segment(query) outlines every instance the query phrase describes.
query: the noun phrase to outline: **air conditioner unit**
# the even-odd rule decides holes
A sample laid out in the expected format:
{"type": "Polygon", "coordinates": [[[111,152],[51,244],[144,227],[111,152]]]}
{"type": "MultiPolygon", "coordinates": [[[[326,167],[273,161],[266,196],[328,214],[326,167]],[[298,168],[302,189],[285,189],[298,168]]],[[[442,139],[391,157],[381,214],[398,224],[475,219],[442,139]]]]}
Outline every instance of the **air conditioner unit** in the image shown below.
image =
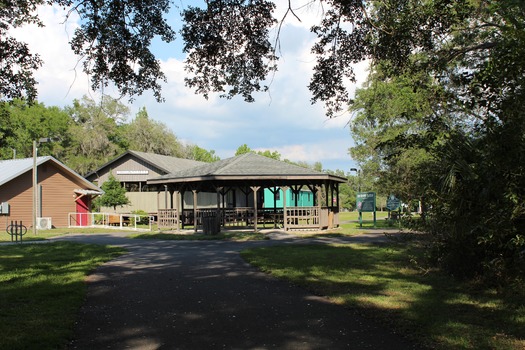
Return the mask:
{"type": "Polygon", "coordinates": [[[0,214],[5,214],[5,215],[9,214],[9,203],[7,202],[4,202],[0,203],[0,214]]]}
{"type": "Polygon", "coordinates": [[[40,230],[45,230],[50,229],[52,228],[52,224],[51,217],[38,217],[36,223],[36,228],[40,230]]]}

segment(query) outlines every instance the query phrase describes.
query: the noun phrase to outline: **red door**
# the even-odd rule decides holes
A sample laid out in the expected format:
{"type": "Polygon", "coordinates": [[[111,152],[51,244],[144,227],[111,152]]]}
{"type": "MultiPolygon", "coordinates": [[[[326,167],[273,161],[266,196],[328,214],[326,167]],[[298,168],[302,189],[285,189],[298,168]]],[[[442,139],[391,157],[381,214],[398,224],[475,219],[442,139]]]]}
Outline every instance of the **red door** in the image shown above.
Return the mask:
{"type": "Polygon", "coordinates": [[[91,197],[89,196],[82,196],[76,199],[76,207],[77,225],[80,226],[87,226],[90,224],[89,215],[88,215],[91,202],[91,197]]]}

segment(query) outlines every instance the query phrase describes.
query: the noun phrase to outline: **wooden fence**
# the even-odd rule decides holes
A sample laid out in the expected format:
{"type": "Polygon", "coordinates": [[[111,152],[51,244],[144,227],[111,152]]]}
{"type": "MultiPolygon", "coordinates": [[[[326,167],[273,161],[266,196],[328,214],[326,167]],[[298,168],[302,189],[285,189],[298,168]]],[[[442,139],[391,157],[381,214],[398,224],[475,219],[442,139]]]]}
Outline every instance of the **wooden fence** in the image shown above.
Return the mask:
{"type": "MultiPolygon", "coordinates": [[[[269,226],[275,228],[281,228],[287,230],[323,229],[335,227],[339,226],[338,213],[334,208],[322,207],[288,207],[285,211],[281,208],[265,208],[257,210],[257,227],[264,227],[269,226]]],[[[233,208],[185,210],[179,214],[176,209],[159,209],[158,216],[158,224],[160,229],[165,229],[182,228],[185,226],[193,226],[197,225],[197,229],[203,229],[203,217],[215,217],[220,226],[226,228],[232,228],[253,227],[255,223],[255,210],[251,207],[240,207],[233,208]]]]}

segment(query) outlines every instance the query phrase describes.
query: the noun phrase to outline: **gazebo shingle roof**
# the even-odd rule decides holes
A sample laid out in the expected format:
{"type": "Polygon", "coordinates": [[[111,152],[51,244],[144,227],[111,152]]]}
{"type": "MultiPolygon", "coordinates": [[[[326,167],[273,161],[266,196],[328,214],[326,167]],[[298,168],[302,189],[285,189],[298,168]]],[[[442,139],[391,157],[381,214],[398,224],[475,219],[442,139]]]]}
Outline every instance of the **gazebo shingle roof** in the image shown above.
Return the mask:
{"type": "Polygon", "coordinates": [[[248,153],[222,160],[213,163],[209,163],[168,174],[149,180],[150,183],[181,182],[186,182],[208,180],[222,180],[237,179],[241,180],[272,179],[328,179],[338,182],[345,182],[346,179],[324,173],[292,164],[276,160],[253,153],[248,153]]]}

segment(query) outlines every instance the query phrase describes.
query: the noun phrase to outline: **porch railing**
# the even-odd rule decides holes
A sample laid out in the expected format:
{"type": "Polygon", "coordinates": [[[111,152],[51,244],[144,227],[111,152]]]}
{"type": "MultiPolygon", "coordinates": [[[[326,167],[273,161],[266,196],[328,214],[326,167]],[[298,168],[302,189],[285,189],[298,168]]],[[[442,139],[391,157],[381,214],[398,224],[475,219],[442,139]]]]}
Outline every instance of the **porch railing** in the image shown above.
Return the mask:
{"type": "Polygon", "coordinates": [[[105,213],[92,212],[90,213],[68,213],[68,227],[72,228],[91,227],[96,227],[120,229],[139,230],[152,230],[152,225],[154,220],[149,216],[133,214],[105,213]]]}
{"type": "Polygon", "coordinates": [[[286,222],[286,229],[320,229],[320,219],[322,210],[318,207],[291,207],[286,209],[286,214],[285,218],[286,222]]]}
{"type": "MultiPolygon", "coordinates": [[[[270,227],[294,230],[307,229],[321,229],[339,226],[338,213],[334,208],[326,207],[287,207],[286,212],[281,208],[266,208],[258,209],[257,214],[257,223],[258,227],[270,227]]],[[[197,226],[198,231],[203,228],[203,217],[215,216],[219,215],[218,221],[222,227],[231,228],[253,227],[255,220],[255,210],[251,207],[236,207],[238,208],[204,209],[188,209],[183,211],[179,214],[176,209],[165,209],[159,210],[159,228],[161,229],[177,227],[177,220],[180,220],[179,224],[181,228],[185,226],[197,226]]]]}

